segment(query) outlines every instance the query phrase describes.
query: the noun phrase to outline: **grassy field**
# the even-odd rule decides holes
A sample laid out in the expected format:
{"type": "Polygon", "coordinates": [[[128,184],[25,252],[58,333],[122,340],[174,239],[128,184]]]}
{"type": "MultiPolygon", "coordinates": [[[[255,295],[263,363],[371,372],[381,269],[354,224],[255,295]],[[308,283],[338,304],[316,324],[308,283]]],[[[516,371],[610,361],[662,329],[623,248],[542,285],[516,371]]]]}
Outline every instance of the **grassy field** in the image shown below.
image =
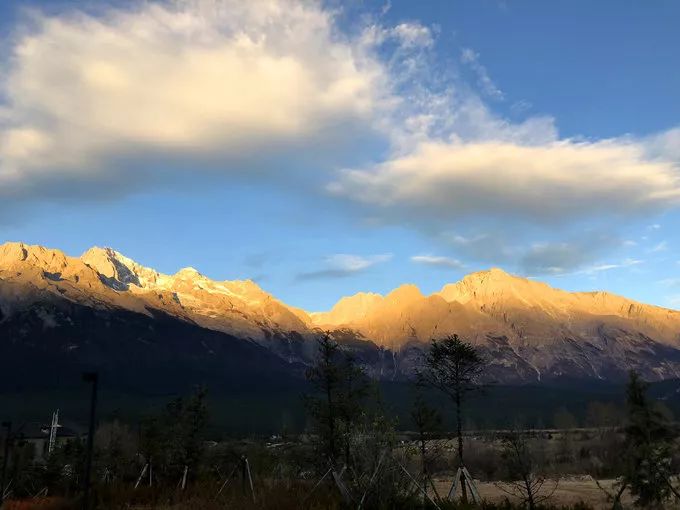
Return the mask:
{"type": "MultiPolygon", "coordinates": [[[[552,494],[544,503],[559,506],[570,506],[580,503],[584,503],[596,510],[611,510],[612,503],[607,500],[607,495],[600,489],[592,478],[585,476],[581,477],[565,477],[560,479],[546,480],[544,495],[552,494]]],[[[513,503],[522,503],[521,499],[508,494],[509,485],[498,482],[491,482],[475,481],[481,498],[487,501],[495,503],[502,503],[506,498],[513,503]]],[[[451,486],[452,480],[448,478],[439,478],[434,481],[440,495],[446,494],[451,486]]],[[[599,480],[600,485],[611,492],[616,480],[599,480]]],[[[621,502],[627,507],[632,507],[632,501],[629,494],[625,493],[621,502]]]]}

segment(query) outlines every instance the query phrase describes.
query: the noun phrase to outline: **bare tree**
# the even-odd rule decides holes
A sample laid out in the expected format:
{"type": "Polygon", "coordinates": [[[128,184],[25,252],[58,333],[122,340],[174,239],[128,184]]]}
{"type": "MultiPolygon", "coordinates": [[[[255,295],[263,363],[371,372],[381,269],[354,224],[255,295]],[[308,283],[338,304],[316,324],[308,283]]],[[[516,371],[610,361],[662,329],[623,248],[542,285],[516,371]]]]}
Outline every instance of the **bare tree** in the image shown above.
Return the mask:
{"type": "Polygon", "coordinates": [[[507,482],[497,485],[500,489],[509,494],[521,499],[523,505],[528,506],[529,510],[535,510],[538,505],[550,498],[557,488],[557,480],[550,487],[546,486],[547,481],[545,477],[537,473],[538,469],[536,462],[525,433],[517,430],[511,430],[502,439],[502,455],[507,471],[507,482]]]}
{"type": "MultiPolygon", "coordinates": [[[[480,378],[485,362],[482,357],[473,346],[460,339],[457,334],[455,334],[440,340],[433,340],[430,349],[425,358],[425,366],[420,375],[429,385],[441,391],[451,399],[455,406],[457,431],[458,455],[460,466],[464,467],[464,453],[462,432],[463,414],[463,405],[470,393],[480,388],[480,378]]],[[[461,479],[462,495],[463,501],[467,501],[467,493],[466,484],[461,479]]]]}
{"type": "Polygon", "coordinates": [[[344,352],[341,357],[340,364],[340,384],[338,413],[340,418],[342,447],[346,466],[350,467],[353,462],[351,448],[356,426],[365,412],[364,405],[369,392],[369,380],[363,369],[358,365],[354,356],[348,352],[344,352]]]}
{"type": "Polygon", "coordinates": [[[416,428],[418,440],[418,444],[421,460],[421,473],[424,481],[428,478],[427,442],[431,439],[432,433],[440,428],[441,424],[441,417],[440,413],[429,405],[423,393],[421,384],[418,384],[416,394],[411,413],[411,418],[416,428]]]}
{"type": "Polygon", "coordinates": [[[608,501],[612,503],[612,510],[622,510],[623,508],[621,501],[622,496],[628,487],[626,483],[622,481],[615,482],[612,487],[612,491],[609,490],[602,485],[599,480],[595,479],[594,480],[597,486],[605,495],[608,501]]]}

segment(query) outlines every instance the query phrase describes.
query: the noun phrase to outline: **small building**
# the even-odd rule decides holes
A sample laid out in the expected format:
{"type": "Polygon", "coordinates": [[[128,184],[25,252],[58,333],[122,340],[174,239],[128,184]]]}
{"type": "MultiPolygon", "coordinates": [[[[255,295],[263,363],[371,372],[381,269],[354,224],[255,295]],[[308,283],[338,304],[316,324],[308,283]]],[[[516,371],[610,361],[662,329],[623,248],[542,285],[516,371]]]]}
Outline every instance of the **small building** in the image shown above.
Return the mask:
{"type": "MultiPolygon", "coordinates": [[[[45,462],[47,459],[50,439],[51,425],[39,422],[25,422],[12,434],[15,442],[33,445],[34,462],[45,462]]],[[[87,435],[84,429],[74,424],[58,424],[56,428],[55,441],[55,446],[61,445],[73,440],[83,440],[87,435]]]]}

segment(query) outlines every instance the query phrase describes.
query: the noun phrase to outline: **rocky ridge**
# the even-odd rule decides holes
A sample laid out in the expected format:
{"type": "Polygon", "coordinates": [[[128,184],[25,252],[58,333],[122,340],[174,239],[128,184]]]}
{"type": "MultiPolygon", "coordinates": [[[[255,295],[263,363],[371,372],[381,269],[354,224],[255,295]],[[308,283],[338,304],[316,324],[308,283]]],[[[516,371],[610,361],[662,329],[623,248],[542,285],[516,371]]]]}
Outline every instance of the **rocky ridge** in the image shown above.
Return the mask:
{"type": "MultiPolygon", "coordinates": [[[[561,377],[610,379],[623,377],[628,369],[636,368],[652,379],[680,377],[680,311],[642,304],[607,292],[566,292],[532,280],[514,276],[496,268],[467,275],[459,282],[447,284],[438,292],[426,296],[414,285],[404,285],[387,294],[361,293],[341,299],[330,311],[310,313],[286,305],[250,280],[214,281],[192,268],[185,268],[170,276],[141,265],[110,248],[92,248],[79,257],[70,257],[57,250],[17,243],[0,245],[0,325],[22,312],[38,309],[47,301],[64,300],[104,312],[123,310],[153,318],[158,312],[195,325],[258,344],[290,362],[308,363],[314,351],[313,337],[321,330],[331,331],[338,339],[362,351],[363,359],[375,375],[401,378],[414,370],[421,352],[430,340],[455,332],[474,343],[490,359],[489,379],[511,382],[543,381],[561,377]]],[[[44,327],[60,326],[44,312],[44,327]]]]}

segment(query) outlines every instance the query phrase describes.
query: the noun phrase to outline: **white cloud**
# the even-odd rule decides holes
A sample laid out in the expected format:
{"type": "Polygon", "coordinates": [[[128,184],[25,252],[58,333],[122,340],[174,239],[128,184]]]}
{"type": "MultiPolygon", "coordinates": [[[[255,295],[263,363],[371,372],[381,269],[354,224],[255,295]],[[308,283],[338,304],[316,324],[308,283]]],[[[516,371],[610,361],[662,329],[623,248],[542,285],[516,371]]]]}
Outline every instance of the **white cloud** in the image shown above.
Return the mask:
{"type": "MultiPolygon", "coordinates": [[[[178,0],[171,3],[149,1],[87,14],[74,8],[52,15],[31,11],[31,21],[18,28],[0,72],[0,97],[5,98],[0,110],[0,198],[6,204],[63,196],[77,199],[128,194],[144,186],[172,184],[173,172],[179,172],[199,182],[207,176],[236,173],[274,178],[284,172],[283,168],[311,168],[323,178],[341,161],[355,160],[362,144],[407,146],[420,136],[428,136],[447,123],[439,113],[445,97],[420,80],[430,73],[431,60],[425,57],[435,43],[431,29],[414,22],[386,26],[368,21],[362,30],[345,33],[338,25],[335,12],[318,3],[289,0],[178,0]]],[[[461,118],[475,114],[472,106],[461,118]]]]}
{"type": "Polygon", "coordinates": [[[386,262],[392,259],[393,254],[383,254],[368,256],[363,256],[348,254],[336,254],[328,257],[327,261],[328,265],[332,268],[349,272],[355,272],[367,269],[377,264],[386,262]]]}
{"type": "Polygon", "coordinates": [[[296,276],[297,281],[315,280],[333,278],[345,278],[365,271],[379,264],[385,263],[391,260],[394,255],[390,253],[367,256],[363,256],[351,254],[335,254],[326,258],[325,262],[326,267],[322,269],[301,273],[296,276]]]}
{"type": "Polygon", "coordinates": [[[619,240],[608,233],[598,232],[582,232],[569,239],[565,240],[536,242],[531,244],[528,248],[521,248],[513,258],[518,259],[521,270],[526,274],[533,275],[549,274],[556,275],[573,274],[581,269],[593,273],[599,270],[613,269],[612,264],[605,264],[593,265],[592,261],[601,258],[603,254],[621,245],[619,240]]]}
{"type": "Polygon", "coordinates": [[[416,23],[402,23],[392,28],[392,33],[401,40],[405,47],[431,47],[434,43],[431,31],[428,28],[416,23]]]}
{"type": "Polygon", "coordinates": [[[461,269],[466,266],[460,261],[451,257],[431,255],[432,254],[424,254],[422,255],[416,255],[411,257],[411,261],[415,263],[454,269],[461,269]]]}
{"type": "Polygon", "coordinates": [[[665,279],[659,280],[657,283],[661,284],[662,286],[671,288],[674,287],[680,287],[680,278],[667,278],[665,279]]]}
{"type": "MultiPolygon", "coordinates": [[[[586,265],[583,264],[590,258],[588,254],[580,256],[571,251],[573,247],[565,244],[556,247],[555,253],[544,252],[539,254],[549,260],[551,257],[559,259],[561,255],[562,265],[538,265],[534,269],[535,272],[543,274],[550,274],[556,276],[579,275],[588,275],[592,276],[604,272],[633,267],[644,263],[643,260],[629,258],[615,263],[605,263],[586,265]]],[[[527,255],[527,257],[540,255],[534,250],[527,255]]]]}
{"type": "Polygon", "coordinates": [[[479,59],[479,54],[470,48],[462,48],[460,59],[462,63],[468,65],[476,75],[478,84],[484,94],[496,100],[504,100],[504,94],[492,80],[486,68],[481,63],[479,59]]]}
{"type": "Polygon", "coordinates": [[[475,233],[467,236],[451,232],[445,232],[441,233],[435,237],[437,241],[463,259],[468,260],[492,264],[497,264],[502,263],[506,265],[516,261],[517,257],[522,253],[522,247],[517,245],[512,235],[508,236],[509,233],[497,230],[485,233],[475,233]]]}
{"type": "Polygon", "coordinates": [[[526,100],[520,100],[513,102],[510,108],[513,113],[518,114],[524,113],[532,108],[532,103],[526,100]]]}
{"type": "Polygon", "coordinates": [[[676,162],[680,162],[680,126],[648,137],[645,140],[646,149],[650,158],[663,158],[672,160],[676,162]]]}
{"type": "Polygon", "coordinates": [[[604,271],[634,266],[643,263],[640,259],[624,258],[619,262],[593,263],[626,244],[617,237],[606,231],[590,230],[575,233],[565,239],[558,235],[557,239],[529,242],[523,242],[528,237],[517,231],[494,231],[484,234],[479,233],[468,236],[450,233],[435,238],[463,260],[512,268],[526,276],[581,274],[594,274],[604,271]]]}
{"type": "Polygon", "coordinates": [[[639,265],[643,263],[644,261],[637,259],[632,259],[628,258],[618,263],[611,263],[588,266],[581,270],[576,272],[578,274],[593,274],[611,270],[616,269],[626,268],[639,265]]]}
{"type": "Polygon", "coordinates": [[[666,297],[666,301],[669,307],[676,309],[680,309],[680,294],[675,294],[666,297]]]}
{"type": "Polygon", "coordinates": [[[526,274],[547,274],[558,275],[566,273],[588,262],[590,255],[581,249],[581,243],[559,242],[557,243],[535,243],[521,256],[521,264],[526,274]]]}
{"type": "Polygon", "coordinates": [[[649,249],[648,248],[648,253],[657,253],[665,251],[668,249],[668,245],[667,241],[661,241],[655,245],[649,249]]]}
{"type": "Polygon", "coordinates": [[[398,209],[448,220],[456,220],[462,217],[498,215],[503,218],[520,218],[534,223],[559,224],[594,215],[623,215],[675,206],[680,202],[680,174],[671,162],[646,160],[640,145],[621,141],[577,142],[569,140],[547,144],[526,145],[504,142],[465,143],[433,141],[422,143],[412,152],[366,168],[347,170],[328,188],[331,192],[383,209],[398,209]]]}
{"type": "MultiPolygon", "coordinates": [[[[18,37],[6,64],[1,85],[6,99],[0,127],[0,197],[23,192],[28,196],[52,178],[108,180],[111,172],[124,174],[126,156],[143,158],[183,156],[194,160],[214,156],[221,161],[232,159],[247,161],[265,151],[272,156],[287,146],[333,145],[354,124],[369,129],[385,97],[383,67],[359,42],[338,34],[332,15],[315,4],[283,0],[242,2],[238,0],[185,1],[174,4],[140,3],[134,8],[108,11],[97,18],[75,11],[51,18],[34,12],[32,29],[18,37]]],[[[404,28],[401,32],[405,39],[423,37],[404,28]]]]}

